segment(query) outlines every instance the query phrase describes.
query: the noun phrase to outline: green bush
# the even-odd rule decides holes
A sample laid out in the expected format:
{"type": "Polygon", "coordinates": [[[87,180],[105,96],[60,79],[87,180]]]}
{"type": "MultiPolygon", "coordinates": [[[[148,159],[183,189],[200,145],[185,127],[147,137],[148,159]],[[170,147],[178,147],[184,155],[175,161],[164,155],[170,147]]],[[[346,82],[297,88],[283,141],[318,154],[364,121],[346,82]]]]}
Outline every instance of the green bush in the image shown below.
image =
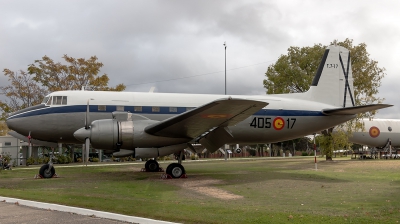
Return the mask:
{"type": "Polygon", "coordinates": [[[92,162],[99,162],[99,159],[97,158],[92,158],[92,162]]]}
{"type": "Polygon", "coordinates": [[[40,164],[44,164],[44,157],[40,157],[37,159],[37,163],[40,164]]]}
{"type": "Polygon", "coordinates": [[[158,157],[157,160],[159,161],[170,160],[170,156],[161,156],[163,157],[158,157]]]}
{"type": "Polygon", "coordinates": [[[190,159],[193,160],[198,160],[198,156],[195,154],[191,154],[190,159]]]}
{"type": "Polygon", "coordinates": [[[10,162],[11,160],[11,154],[7,152],[7,153],[2,152],[1,154],[3,161],[5,161],[10,162]]]}
{"type": "Polygon", "coordinates": [[[302,152],[302,154],[300,155],[304,156],[308,156],[308,153],[306,152],[302,152]]]}
{"type": "Polygon", "coordinates": [[[35,158],[31,157],[29,157],[28,159],[27,157],[26,164],[27,165],[31,165],[35,164],[35,158]]]}
{"type": "Polygon", "coordinates": [[[72,160],[69,156],[63,155],[56,155],[55,160],[56,163],[61,164],[66,164],[72,162],[72,160]]]}

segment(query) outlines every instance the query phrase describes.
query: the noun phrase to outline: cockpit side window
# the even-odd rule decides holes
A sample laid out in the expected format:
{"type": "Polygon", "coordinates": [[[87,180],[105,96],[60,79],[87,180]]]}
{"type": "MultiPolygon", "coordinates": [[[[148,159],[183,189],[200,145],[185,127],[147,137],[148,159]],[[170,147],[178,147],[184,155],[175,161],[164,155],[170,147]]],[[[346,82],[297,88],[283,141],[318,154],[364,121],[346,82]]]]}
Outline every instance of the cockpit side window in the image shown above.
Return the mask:
{"type": "Polygon", "coordinates": [[[54,96],[50,97],[47,103],[47,105],[67,105],[67,96],[54,96]]]}
{"type": "Polygon", "coordinates": [[[57,99],[57,105],[61,105],[62,103],[62,96],[58,96],[56,97],[57,99]]]}
{"type": "Polygon", "coordinates": [[[63,96],[62,99],[62,105],[67,105],[67,96],[63,96]]]}

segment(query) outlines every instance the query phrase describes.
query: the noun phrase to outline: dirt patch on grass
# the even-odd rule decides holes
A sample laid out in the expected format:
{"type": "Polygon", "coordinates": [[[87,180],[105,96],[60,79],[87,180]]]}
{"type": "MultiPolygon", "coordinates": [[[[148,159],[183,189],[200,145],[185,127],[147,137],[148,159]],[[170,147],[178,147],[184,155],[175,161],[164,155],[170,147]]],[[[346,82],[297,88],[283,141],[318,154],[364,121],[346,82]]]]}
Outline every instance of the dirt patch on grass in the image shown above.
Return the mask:
{"type": "Polygon", "coordinates": [[[180,179],[178,180],[174,180],[170,182],[170,183],[178,186],[182,188],[186,191],[189,191],[198,193],[207,196],[224,200],[232,200],[239,199],[243,198],[243,196],[234,194],[222,189],[218,188],[212,185],[224,184],[221,180],[205,179],[180,179]]]}

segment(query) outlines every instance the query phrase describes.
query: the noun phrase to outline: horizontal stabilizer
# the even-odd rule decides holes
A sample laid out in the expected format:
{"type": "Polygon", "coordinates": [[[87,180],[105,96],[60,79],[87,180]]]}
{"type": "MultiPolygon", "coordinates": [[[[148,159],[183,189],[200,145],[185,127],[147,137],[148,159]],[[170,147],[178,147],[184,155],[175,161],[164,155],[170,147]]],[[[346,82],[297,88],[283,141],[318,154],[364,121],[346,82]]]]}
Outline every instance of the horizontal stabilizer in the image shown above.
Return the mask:
{"type": "MultiPolygon", "coordinates": [[[[40,146],[57,147],[58,147],[58,144],[56,142],[52,142],[42,141],[31,138],[31,143],[40,146]]],[[[29,141],[28,137],[20,134],[14,131],[9,131],[8,134],[16,138],[24,141],[29,143],[29,141]]]]}
{"type": "Polygon", "coordinates": [[[268,103],[259,101],[242,99],[235,99],[229,98],[227,99],[223,99],[217,100],[194,109],[154,124],[146,127],[145,132],[149,134],[166,137],[182,138],[196,138],[213,128],[220,127],[232,126],[244,120],[264,107],[268,105],[268,103]]]}
{"type": "Polygon", "coordinates": [[[381,109],[393,106],[394,105],[386,104],[372,104],[370,105],[366,105],[350,107],[341,108],[329,109],[323,109],[322,112],[323,114],[328,115],[353,115],[370,111],[381,109]]]}

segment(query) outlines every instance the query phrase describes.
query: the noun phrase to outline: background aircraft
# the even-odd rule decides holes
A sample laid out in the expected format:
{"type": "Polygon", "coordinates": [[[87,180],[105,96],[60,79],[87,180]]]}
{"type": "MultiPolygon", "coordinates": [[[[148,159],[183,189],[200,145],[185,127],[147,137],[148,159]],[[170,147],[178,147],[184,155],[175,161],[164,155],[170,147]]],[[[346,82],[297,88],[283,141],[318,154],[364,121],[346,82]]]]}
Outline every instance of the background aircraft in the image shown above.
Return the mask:
{"type": "MultiPolygon", "coordinates": [[[[349,50],[339,46],[330,46],[326,50],[309,90],[305,93],[264,95],[260,96],[180,94],[115,92],[79,91],[63,91],[51,93],[44,99],[42,104],[19,111],[11,115],[7,120],[8,127],[20,134],[26,136],[30,133],[32,138],[41,141],[63,143],[74,143],[85,142],[87,156],[90,144],[96,149],[103,149],[107,153],[115,153],[121,156],[133,155],[137,158],[155,158],[181,152],[187,147],[193,148],[192,144],[198,143],[204,146],[208,151],[213,152],[225,144],[245,144],[272,143],[300,137],[326,129],[354,118],[355,114],[387,107],[391,105],[381,104],[354,106],[353,80],[349,50]]],[[[180,160],[167,166],[166,173],[174,178],[180,178],[185,172],[180,160]]],[[[46,164],[38,171],[43,177],[51,177],[55,171],[52,164],[46,164]]],[[[147,171],[158,171],[159,166],[157,160],[148,160],[145,166],[147,171]]]]}
{"type": "Polygon", "coordinates": [[[349,137],[349,141],[355,143],[368,146],[382,148],[387,145],[389,140],[391,140],[391,144],[393,147],[400,146],[400,120],[394,119],[375,119],[369,120],[365,119],[363,120],[364,126],[364,130],[357,132],[353,132],[353,136],[349,137]]]}

